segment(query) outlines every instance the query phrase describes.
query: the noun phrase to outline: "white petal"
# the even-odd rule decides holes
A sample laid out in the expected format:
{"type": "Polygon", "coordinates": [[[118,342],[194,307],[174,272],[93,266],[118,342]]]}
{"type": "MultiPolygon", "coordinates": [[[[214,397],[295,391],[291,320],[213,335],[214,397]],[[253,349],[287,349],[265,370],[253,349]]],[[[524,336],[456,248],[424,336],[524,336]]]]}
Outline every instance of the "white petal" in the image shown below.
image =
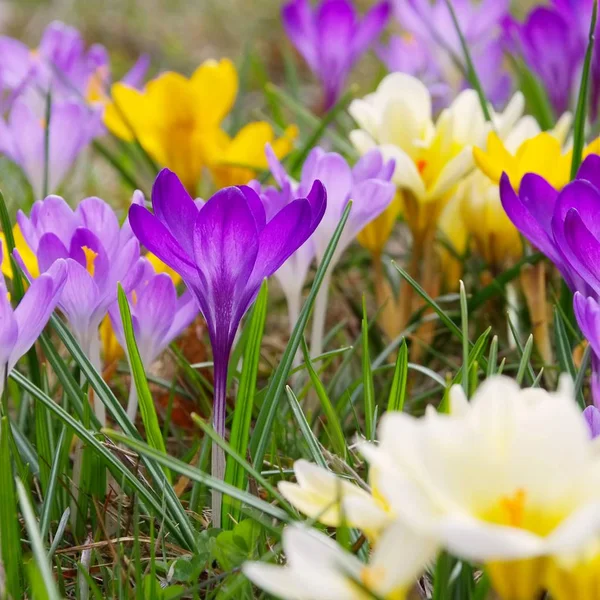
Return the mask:
{"type": "Polygon", "coordinates": [[[360,154],[363,155],[377,146],[374,140],[369,134],[362,130],[354,130],[349,133],[349,138],[351,142],[360,154]]]}

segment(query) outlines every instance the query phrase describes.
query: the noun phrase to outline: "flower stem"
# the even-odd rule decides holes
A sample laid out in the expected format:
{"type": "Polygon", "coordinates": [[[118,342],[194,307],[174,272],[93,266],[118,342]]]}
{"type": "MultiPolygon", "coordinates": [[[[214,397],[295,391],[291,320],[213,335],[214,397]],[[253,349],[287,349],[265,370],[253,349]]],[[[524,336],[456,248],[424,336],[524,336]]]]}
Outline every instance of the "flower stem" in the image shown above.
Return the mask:
{"type": "Polygon", "coordinates": [[[315,300],[312,328],[311,343],[311,357],[315,358],[322,354],[323,348],[323,341],[328,301],[329,289],[331,278],[331,270],[328,270],[325,274],[320,288],[315,300]]]}
{"type": "MultiPolygon", "coordinates": [[[[100,355],[100,341],[99,332],[96,330],[90,335],[87,350],[87,355],[95,370],[102,376],[102,365],[100,355]]],[[[106,410],[104,405],[94,393],[94,411],[96,416],[102,427],[106,426],[106,410]]]]}
{"type": "MultiPolygon", "coordinates": [[[[213,428],[220,437],[225,438],[226,403],[227,383],[227,376],[229,353],[224,353],[219,361],[215,356],[214,363],[214,394],[213,417],[213,428]]],[[[212,446],[212,455],[211,472],[212,476],[220,480],[224,479],[226,461],[224,450],[217,444],[213,441],[212,446]]],[[[220,527],[221,523],[221,516],[222,494],[214,489],[212,492],[212,514],[213,526],[220,527]]]]}
{"type": "MultiPolygon", "coordinates": [[[[301,307],[302,293],[301,289],[297,290],[285,290],[286,301],[287,303],[290,337],[293,332],[299,317],[301,307]]],[[[302,358],[299,349],[295,354],[292,367],[295,368],[301,364],[302,358]]]]}

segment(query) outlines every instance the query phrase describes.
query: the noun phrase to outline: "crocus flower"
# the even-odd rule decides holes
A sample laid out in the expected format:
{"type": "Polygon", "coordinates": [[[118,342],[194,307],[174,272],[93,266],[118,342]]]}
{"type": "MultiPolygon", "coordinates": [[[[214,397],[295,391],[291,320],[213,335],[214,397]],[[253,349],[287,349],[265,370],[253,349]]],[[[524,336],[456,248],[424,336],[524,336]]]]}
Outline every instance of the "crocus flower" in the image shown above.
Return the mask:
{"type": "Polygon", "coordinates": [[[380,35],[387,22],[390,11],[389,3],[385,1],[376,4],[360,21],[352,0],[322,0],[316,8],[311,7],[309,0],[291,0],[282,9],[283,24],[289,38],[323,86],[325,111],[333,106],[343,90],[348,76],[353,66],[380,35]]]}
{"type": "MultiPolygon", "coordinates": [[[[24,238],[30,248],[36,255],[40,272],[45,273],[58,259],[67,259],[67,276],[65,285],[60,296],[59,307],[66,317],[77,340],[97,371],[101,372],[98,327],[117,297],[117,285],[120,281],[126,293],[130,292],[138,282],[143,272],[143,263],[140,259],[139,246],[128,225],[120,228],[116,215],[110,206],[101,199],[93,197],[82,200],[74,211],[59,196],[51,196],[34,204],[29,218],[20,210],[17,219],[24,238]]],[[[100,422],[105,423],[104,404],[97,402],[95,408],[100,422]]]]}
{"type": "Polygon", "coordinates": [[[294,507],[307,516],[329,527],[340,527],[344,525],[360,529],[373,542],[377,541],[382,531],[393,522],[393,516],[379,499],[362,488],[338,477],[330,471],[304,460],[299,460],[294,463],[294,473],[298,483],[283,481],[278,483],[278,490],[294,507]]]}
{"type": "MultiPolygon", "coordinates": [[[[191,293],[187,291],[178,298],[176,289],[169,275],[164,273],[156,274],[150,264],[147,264],[140,282],[128,296],[135,338],[143,365],[147,370],[169,344],[183,332],[193,321],[198,313],[198,305],[191,293]]],[[[122,348],[126,349],[126,344],[122,322],[118,304],[114,304],[109,310],[112,326],[122,348]]],[[[133,380],[126,414],[134,421],[137,411],[137,397],[133,380]]]]}
{"type": "Polygon", "coordinates": [[[521,390],[516,382],[504,377],[494,377],[483,382],[469,402],[460,386],[453,386],[450,395],[451,414],[444,416],[433,410],[420,419],[401,413],[387,413],[382,419],[379,431],[379,445],[364,445],[364,454],[378,474],[378,491],[400,520],[404,521],[457,556],[483,564],[501,599],[536,598],[544,588],[558,600],[593,595],[598,588],[600,513],[599,458],[585,420],[575,401],[572,381],[565,375],[556,394],[537,388],[521,390]]]}
{"type": "Polygon", "coordinates": [[[432,557],[432,543],[428,538],[415,534],[412,529],[398,521],[388,529],[373,553],[368,564],[362,562],[323,533],[297,525],[288,526],[284,529],[282,543],[287,562],[285,567],[259,562],[246,562],[243,567],[244,574],[255,584],[272,595],[287,600],[362,600],[367,597],[375,597],[384,600],[405,600],[417,577],[432,557]]]}
{"type": "MultiPolygon", "coordinates": [[[[50,270],[32,282],[26,291],[18,306],[13,310],[9,300],[4,278],[0,276],[0,397],[3,391],[5,379],[18,361],[32,346],[43,330],[56,305],[64,285],[67,273],[65,261],[59,259],[50,270]]],[[[3,259],[3,249],[0,244],[0,259],[3,259]]]]}
{"type": "Polygon", "coordinates": [[[68,100],[52,102],[49,125],[24,98],[14,102],[7,121],[0,117],[0,152],[20,166],[32,187],[36,199],[42,198],[45,193],[56,192],[78,157],[98,133],[101,123],[100,115],[78,101],[68,100]],[[48,139],[48,151],[46,157],[46,139],[48,139]]]}
{"type": "Polygon", "coordinates": [[[312,350],[314,356],[320,354],[327,300],[330,274],[344,251],[360,231],[387,208],[394,196],[395,187],[390,181],[394,168],[394,161],[384,161],[380,152],[373,150],[360,159],[352,169],[340,154],[324,152],[321,148],[315,148],[310,153],[303,166],[300,184],[293,182],[272,151],[267,149],[270,169],[280,189],[268,188],[263,191],[263,203],[271,210],[276,210],[306,195],[315,179],[322,181],[327,191],[327,211],[309,243],[299,249],[276,273],[287,299],[290,312],[290,327],[294,327],[299,308],[302,289],[309,267],[314,255],[319,263],[349,201],[353,203],[349,217],[329,267],[328,275],[323,283],[316,301],[313,323],[312,350]]]}
{"type": "MultiPolygon", "coordinates": [[[[506,37],[509,48],[514,52],[521,52],[528,66],[542,81],[555,112],[559,114],[574,106],[578,90],[581,70],[584,60],[588,42],[593,0],[552,0],[549,6],[538,6],[532,9],[523,24],[508,16],[505,22],[506,37]]],[[[591,73],[590,116],[593,121],[596,119],[600,89],[600,57],[598,41],[595,42],[591,73]]]]}
{"type": "MultiPolygon", "coordinates": [[[[475,68],[487,98],[496,106],[502,105],[509,95],[511,86],[510,79],[503,64],[502,35],[502,24],[509,11],[509,0],[486,0],[476,3],[471,0],[453,0],[452,6],[461,30],[471,53],[475,68]]],[[[468,86],[464,76],[466,69],[466,62],[457,31],[445,0],[394,0],[393,4],[397,20],[404,32],[414,38],[422,48],[426,48],[432,63],[431,71],[436,70],[440,75],[440,81],[446,84],[454,94],[468,86]]],[[[388,67],[402,66],[388,62],[388,67]]]]}
{"type": "MultiPolygon", "coordinates": [[[[268,220],[260,197],[248,186],[225,188],[214,195],[205,203],[196,204],[174,173],[165,168],[158,176],[152,190],[153,214],[139,205],[133,205],[130,210],[131,227],[142,244],[164,262],[179,273],[196,298],[206,321],[213,350],[215,391],[213,421],[215,430],[223,437],[225,430],[227,370],[230,352],[241,320],[255,298],[263,280],[273,274],[312,234],[323,218],[326,204],[325,188],[319,181],[315,182],[306,197],[295,200],[277,212],[268,220]]],[[[213,446],[213,474],[222,478],[224,471],[224,455],[213,446]]],[[[214,506],[213,522],[220,523],[220,507],[217,499],[214,506]]]]}
{"type": "MultiPolygon", "coordinates": [[[[2,81],[7,88],[13,90],[21,90],[29,84],[41,98],[42,103],[46,93],[51,89],[54,99],[86,100],[93,105],[105,99],[105,91],[110,85],[110,66],[108,52],[102,45],[96,43],[87,50],[81,35],[76,29],[58,21],[54,21],[47,26],[37,48],[31,49],[20,41],[6,36],[0,36],[0,54],[2,58],[2,81]]],[[[141,83],[148,65],[148,57],[143,55],[123,80],[136,87],[141,83]]]]}
{"type": "MultiPolygon", "coordinates": [[[[592,366],[591,387],[592,395],[595,407],[600,406],[600,306],[594,297],[586,297],[577,291],[574,296],[574,312],[580,329],[592,348],[592,366]]],[[[590,427],[598,423],[597,415],[597,411],[588,411],[588,423],[590,427]]],[[[592,429],[593,437],[596,435],[597,429],[592,429]]]]}
{"type": "Polygon", "coordinates": [[[219,61],[209,60],[200,65],[189,79],[177,73],[167,71],[148,83],[141,92],[123,83],[114,84],[111,89],[112,103],[107,107],[104,117],[106,126],[116,136],[127,141],[137,140],[148,154],[159,164],[175,171],[191,194],[195,193],[204,168],[210,169],[218,182],[247,183],[254,175],[254,171],[266,168],[263,150],[265,142],[273,142],[280,157],[290,151],[295,128],[288,129],[281,140],[277,140],[270,125],[262,122],[247,124],[232,140],[220,127],[223,120],[233,106],[237,94],[238,80],[234,65],[229,59],[219,61]]]}

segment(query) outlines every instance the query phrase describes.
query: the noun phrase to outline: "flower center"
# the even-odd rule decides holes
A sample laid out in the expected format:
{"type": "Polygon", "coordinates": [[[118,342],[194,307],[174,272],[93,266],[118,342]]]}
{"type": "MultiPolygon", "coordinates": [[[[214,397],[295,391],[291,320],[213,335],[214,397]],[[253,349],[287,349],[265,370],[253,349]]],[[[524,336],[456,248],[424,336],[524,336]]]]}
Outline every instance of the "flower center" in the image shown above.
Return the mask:
{"type": "Polygon", "coordinates": [[[86,246],[83,246],[82,249],[85,255],[86,261],[86,269],[89,274],[93,277],[95,273],[95,260],[98,254],[86,246]]]}
{"type": "Polygon", "coordinates": [[[512,496],[508,496],[501,499],[500,504],[501,508],[505,511],[507,524],[514,527],[521,527],[523,524],[525,511],[526,493],[521,487],[512,496]]]}

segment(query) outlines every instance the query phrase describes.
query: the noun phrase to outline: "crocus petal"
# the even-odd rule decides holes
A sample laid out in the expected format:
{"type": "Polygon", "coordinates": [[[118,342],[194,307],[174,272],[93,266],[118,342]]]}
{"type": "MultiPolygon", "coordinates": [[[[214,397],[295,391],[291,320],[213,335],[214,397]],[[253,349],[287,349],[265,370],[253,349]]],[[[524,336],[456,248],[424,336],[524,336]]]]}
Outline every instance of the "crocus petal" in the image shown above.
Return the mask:
{"type": "Polygon", "coordinates": [[[6,289],[2,286],[0,297],[0,378],[3,383],[5,374],[4,371],[8,364],[12,350],[18,339],[18,325],[13,313],[12,307],[7,297],[6,289]]]}
{"type": "Polygon", "coordinates": [[[289,38],[313,71],[317,71],[319,65],[318,60],[316,37],[317,33],[313,20],[312,10],[308,0],[293,0],[283,7],[282,12],[283,25],[289,38]]]}
{"type": "Polygon", "coordinates": [[[381,2],[370,9],[364,16],[354,35],[351,46],[351,55],[353,61],[360,57],[379,37],[387,22],[390,15],[391,8],[388,2],[381,2]]]}
{"type": "Polygon", "coordinates": [[[594,406],[588,406],[583,412],[583,416],[587,424],[592,438],[597,438],[600,434],[600,411],[594,406]]]}
{"type": "Polygon", "coordinates": [[[44,328],[59,299],[67,276],[67,267],[65,261],[59,260],[48,273],[43,274],[33,281],[15,310],[14,317],[18,326],[18,339],[11,352],[9,362],[9,371],[19,359],[29,350],[44,328]]]}
{"type": "Polygon", "coordinates": [[[199,307],[197,301],[188,290],[177,300],[177,308],[170,327],[163,340],[164,344],[168,345],[186,329],[190,326],[197,316],[199,312],[199,307]]]}
{"type": "Polygon", "coordinates": [[[587,297],[578,292],[574,296],[573,307],[578,324],[584,336],[590,344],[596,356],[600,356],[600,307],[593,297],[587,297]]]}
{"type": "Polygon", "coordinates": [[[150,65],[150,56],[147,54],[141,54],[133,66],[125,75],[121,80],[121,82],[134,88],[139,89],[141,86],[150,65]]]}
{"type": "Polygon", "coordinates": [[[593,154],[584,159],[578,171],[576,179],[580,179],[587,180],[599,190],[600,190],[600,156],[593,154]]]}
{"type": "Polygon", "coordinates": [[[154,254],[163,262],[180,274],[186,281],[193,281],[199,276],[194,263],[164,224],[155,216],[146,209],[140,206],[135,205],[130,207],[129,218],[131,227],[136,236],[147,249],[154,254]]]}
{"type": "Polygon", "coordinates": [[[260,233],[265,226],[266,222],[266,215],[265,208],[257,192],[247,185],[238,186],[238,187],[245,197],[249,208],[253,215],[256,223],[257,229],[260,233]]]}
{"type": "Polygon", "coordinates": [[[119,247],[120,227],[115,212],[104,200],[96,197],[90,197],[81,201],[76,209],[75,213],[81,220],[81,224],[93,233],[97,238],[102,240],[102,244],[108,253],[112,255],[119,247]]]}
{"type": "Polygon", "coordinates": [[[564,232],[569,252],[569,261],[572,262],[572,256],[576,261],[575,267],[581,276],[585,279],[587,283],[593,287],[596,293],[600,294],[600,281],[598,267],[600,264],[600,243],[589,230],[583,222],[579,214],[576,209],[570,209],[565,218],[564,232]]]}
{"type": "MultiPolygon", "coordinates": [[[[156,178],[152,190],[152,205],[156,216],[169,231],[177,242],[189,257],[193,257],[193,231],[192,226],[198,215],[198,210],[193,200],[175,173],[167,169],[163,169],[156,178]]],[[[161,254],[154,252],[159,256],[161,254]]]]}
{"type": "Polygon", "coordinates": [[[46,233],[41,237],[38,248],[38,265],[41,272],[45,272],[53,265],[56,260],[69,258],[69,252],[60,239],[54,233],[46,233]]]}

